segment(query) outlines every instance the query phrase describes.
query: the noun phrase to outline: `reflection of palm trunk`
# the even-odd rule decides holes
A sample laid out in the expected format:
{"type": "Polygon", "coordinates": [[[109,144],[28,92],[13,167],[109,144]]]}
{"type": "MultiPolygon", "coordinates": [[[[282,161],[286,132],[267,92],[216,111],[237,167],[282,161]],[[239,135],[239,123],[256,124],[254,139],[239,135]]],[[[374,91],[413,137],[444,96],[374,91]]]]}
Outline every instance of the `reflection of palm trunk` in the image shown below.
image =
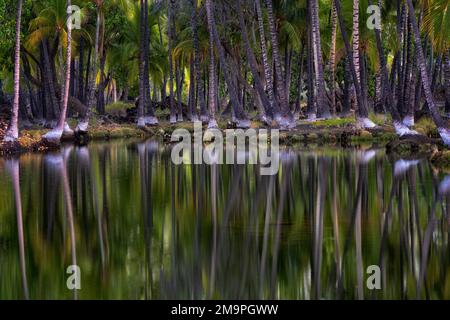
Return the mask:
{"type": "Polygon", "coordinates": [[[214,293],[215,285],[216,262],[217,258],[217,171],[218,169],[216,164],[211,167],[211,201],[213,225],[213,246],[211,260],[210,284],[208,296],[210,299],[214,293]]]}
{"type": "Polygon", "coordinates": [[[259,294],[260,294],[259,298],[261,299],[265,298],[263,296],[264,288],[263,286],[265,277],[266,263],[268,247],[269,235],[270,220],[270,216],[272,208],[272,196],[274,184],[274,180],[272,177],[270,180],[269,187],[267,193],[266,209],[265,214],[264,233],[262,253],[261,257],[260,270],[259,294]]]}
{"type": "Polygon", "coordinates": [[[17,159],[11,160],[10,174],[12,178],[15,200],[17,223],[18,239],[19,249],[20,267],[22,282],[23,295],[25,299],[29,300],[29,294],[27,280],[26,270],[25,249],[24,241],[23,220],[21,194],[19,174],[19,163],[17,159]]]}
{"type": "Polygon", "coordinates": [[[338,188],[336,176],[337,175],[336,160],[333,160],[333,184],[332,182],[333,189],[333,193],[332,197],[333,204],[332,215],[333,231],[335,248],[335,252],[336,276],[337,280],[336,287],[337,289],[339,287],[339,283],[341,280],[341,266],[342,266],[340,250],[340,241],[339,222],[337,202],[337,186],[338,188]]]}
{"type": "Polygon", "coordinates": [[[276,226],[276,230],[274,243],[273,248],[272,270],[271,279],[271,299],[275,299],[275,292],[276,282],[278,267],[278,258],[280,246],[281,236],[281,228],[286,197],[287,197],[287,192],[289,189],[291,170],[291,164],[289,163],[284,167],[285,173],[283,171],[282,183],[280,191],[280,201],[278,205],[276,226]]]}
{"type": "MultiPolygon", "coordinates": [[[[70,187],[67,171],[66,164],[67,159],[65,156],[62,160],[62,164],[60,168],[60,173],[62,178],[63,188],[63,192],[66,206],[67,220],[69,225],[70,239],[71,243],[71,247],[72,265],[77,265],[76,252],[76,238],[75,233],[74,222],[72,202],[70,187]]],[[[77,299],[77,292],[78,291],[74,290],[74,299],[77,299]]]]}
{"type": "Polygon", "coordinates": [[[326,192],[327,180],[327,174],[326,169],[327,165],[323,158],[319,160],[319,165],[317,177],[317,188],[316,201],[314,215],[314,225],[313,254],[313,293],[315,299],[320,299],[321,295],[321,271],[322,261],[323,239],[323,215],[326,192]]]}
{"type": "Polygon", "coordinates": [[[356,205],[355,230],[356,254],[356,259],[357,281],[357,297],[360,301],[364,299],[363,281],[363,269],[362,246],[361,222],[362,200],[362,190],[366,181],[366,177],[367,169],[366,165],[360,165],[359,175],[359,179],[364,181],[364,183],[358,183],[358,188],[362,189],[357,192],[358,196],[356,205]]]}

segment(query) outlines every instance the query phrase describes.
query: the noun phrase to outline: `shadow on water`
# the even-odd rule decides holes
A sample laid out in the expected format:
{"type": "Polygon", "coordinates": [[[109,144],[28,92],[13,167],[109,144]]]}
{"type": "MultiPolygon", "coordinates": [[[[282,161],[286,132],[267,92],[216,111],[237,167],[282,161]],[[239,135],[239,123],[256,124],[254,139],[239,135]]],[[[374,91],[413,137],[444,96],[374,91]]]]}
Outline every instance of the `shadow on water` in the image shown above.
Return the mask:
{"type": "Polygon", "coordinates": [[[363,150],[332,148],[320,148],[314,151],[286,149],[282,153],[279,173],[274,176],[261,176],[258,165],[176,165],[172,163],[170,147],[151,141],[132,143],[119,141],[109,144],[93,144],[88,147],[66,147],[59,153],[44,155],[25,155],[18,159],[0,159],[0,178],[2,182],[0,197],[0,299],[194,299],[450,299],[449,241],[450,177],[437,172],[427,161],[391,159],[380,149],[363,150]],[[81,292],[67,289],[67,268],[77,264],[81,271],[81,292]],[[380,290],[371,290],[367,285],[369,266],[380,266],[380,290]]]}

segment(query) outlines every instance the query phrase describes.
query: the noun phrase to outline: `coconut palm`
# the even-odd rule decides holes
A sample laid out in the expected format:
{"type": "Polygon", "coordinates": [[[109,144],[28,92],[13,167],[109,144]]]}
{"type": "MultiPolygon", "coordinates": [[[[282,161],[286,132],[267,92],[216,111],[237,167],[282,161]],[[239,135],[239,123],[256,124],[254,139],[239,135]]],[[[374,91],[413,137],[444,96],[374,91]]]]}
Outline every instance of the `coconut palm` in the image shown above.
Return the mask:
{"type": "Polygon", "coordinates": [[[4,142],[15,142],[18,138],[19,133],[18,128],[19,97],[20,87],[20,58],[21,36],[21,28],[22,6],[23,1],[19,0],[17,6],[16,34],[15,46],[14,67],[14,91],[13,104],[10,123],[8,128],[4,137],[4,142]]]}
{"type": "Polygon", "coordinates": [[[63,90],[62,89],[63,94],[61,100],[61,105],[62,107],[58,122],[56,127],[43,136],[43,139],[49,142],[54,143],[59,143],[62,137],[63,133],[68,134],[72,133],[66,121],[68,103],[70,86],[71,72],[71,44],[72,36],[71,5],[71,0],[66,0],[67,6],[67,40],[66,57],[65,76],[65,80],[63,90]]]}
{"type": "Polygon", "coordinates": [[[416,50],[416,56],[421,77],[422,84],[426,101],[431,114],[431,116],[438,129],[438,131],[445,145],[450,146],[450,131],[447,122],[443,120],[435,103],[433,95],[431,89],[431,84],[426,64],[422,46],[421,36],[416,17],[414,13],[415,12],[414,7],[411,0],[407,0],[408,9],[411,14],[409,14],[409,18],[412,28],[414,34],[414,38],[416,50]]]}

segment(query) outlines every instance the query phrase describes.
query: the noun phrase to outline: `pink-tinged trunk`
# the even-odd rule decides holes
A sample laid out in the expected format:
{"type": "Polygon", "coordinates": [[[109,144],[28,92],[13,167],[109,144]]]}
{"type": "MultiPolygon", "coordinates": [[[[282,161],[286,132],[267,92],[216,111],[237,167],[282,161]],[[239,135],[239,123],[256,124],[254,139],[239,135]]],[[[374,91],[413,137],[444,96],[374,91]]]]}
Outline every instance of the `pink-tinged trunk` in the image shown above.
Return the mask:
{"type": "Polygon", "coordinates": [[[4,142],[15,142],[18,138],[18,117],[19,103],[20,81],[20,58],[21,36],[21,24],[22,4],[22,0],[19,0],[17,8],[16,33],[15,51],[14,64],[14,91],[13,104],[10,124],[4,138],[4,142]]]}
{"type": "Polygon", "coordinates": [[[68,13],[67,20],[68,21],[67,26],[67,44],[66,59],[65,76],[65,80],[64,89],[61,106],[62,106],[61,114],[58,123],[58,129],[63,131],[65,124],[67,111],[70,86],[71,68],[71,39],[72,27],[70,19],[71,17],[71,13],[69,13],[69,9],[71,5],[71,0],[67,0],[67,7],[68,13]]]}

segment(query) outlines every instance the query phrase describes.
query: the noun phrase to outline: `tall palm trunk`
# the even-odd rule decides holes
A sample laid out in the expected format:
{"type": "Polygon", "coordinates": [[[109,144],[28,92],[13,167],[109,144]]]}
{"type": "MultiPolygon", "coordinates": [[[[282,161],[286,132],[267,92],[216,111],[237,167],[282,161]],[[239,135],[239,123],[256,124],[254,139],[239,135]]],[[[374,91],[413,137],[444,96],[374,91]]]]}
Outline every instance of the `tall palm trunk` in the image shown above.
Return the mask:
{"type": "Polygon", "coordinates": [[[361,101],[357,101],[360,99],[357,99],[356,107],[356,111],[359,124],[365,128],[373,128],[376,126],[373,122],[368,119],[367,95],[366,94],[367,90],[363,83],[361,73],[363,71],[361,68],[360,42],[359,21],[359,0],[353,0],[353,63],[354,63],[357,81],[354,82],[356,87],[356,85],[360,87],[361,97],[361,101]]]}
{"type": "Polygon", "coordinates": [[[215,118],[217,109],[217,91],[216,70],[214,48],[214,41],[213,18],[212,4],[211,0],[206,0],[205,4],[206,8],[207,18],[208,31],[209,35],[209,64],[208,68],[209,72],[208,98],[208,100],[210,117],[208,127],[210,128],[214,128],[218,127],[217,123],[215,118]]]}
{"type": "Polygon", "coordinates": [[[17,7],[16,34],[15,46],[14,69],[14,92],[12,112],[11,116],[11,120],[7,131],[4,137],[4,142],[15,142],[18,138],[18,118],[19,104],[20,82],[20,58],[21,36],[21,27],[22,5],[23,1],[19,0],[17,7]]]}
{"type": "Polygon", "coordinates": [[[411,23],[414,34],[415,45],[416,49],[416,55],[421,75],[421,78],[424,91],[425,98],[429,108],[432,118],[436,125],[439,133],[445,145],[450,146],[450,131],[447,122],[443,120],[435,103],[432,92],[425,59],[422,47],[422,44],[420,36],[420,32],[414,12],[414,7],[411,0],[407,0],[407,4],[410,12],[409,18],[411,23]]]}
{"type": "MultiPolygon", "coordinates": [[[[197,99],[200,105],[200,119],[202,122],[206,122],[209,120],[203,89],[201,78],[200,52],[199,45],[198,30],[198,26],[197,19],[198,21],[197,4],[197,0],[191,0],[192,9],[191,26],[193,34],[194,56],[195,77],[195,81],[197,86],[197,99]]],[[[197,120],[197,104],[195,104],[193,115],[193,121],[197,120]]]]}
{"type": "Polygon", "coordinates": [[[173,25],[172,21],[173,19],[173,8],[174,4],[173,0],[168,0],[168,35],[169,65],[169,79],[170,101],[170,123],[176,123],[177,119],[176,117],[176,113],[174,97],[174,78],[173,55],[173,40],[174,42],[173,25]]]}
{"type": "MultiPolygon", "coordinates": [[[[349,58],[350,70],[352,75],[354,86],[356,91],[356,95],[358,104],[358,121],[360,125],[366,128],[372,128],[376,126],[374,123],[367,118],[368,113],[367,106],[367,102],[364,96],[364,91],[361,85],[360,76],[359,72],[356,71],[354,55],[357,51],[359,57],[359,51],[354,48],[352,51],[350,44],[345,25],[340,0],[334,0],[335,5],[339,23],[339,26],[345,46],[347,55],[349,58]]],[[[358,3],[358,9],[359,7],[359,0],[353,0],[358,3]]],[[[359,46],[359,35],[358,37],[358,48],[359,46]]],[[[359,33],[359,26],[358,28],[358,35],[359,33]]],[[[358,66],[359,64],[359,58],[358,60],[358,66]]]]}
{"type": "Polygon", "coordinates": [[[280,107],[280,112],[276,119],[279,123],[280,127],[285,128],[290,128],[295,127],[295,123],[291,112],[289,107],[287,94],[286,91],[286,87],[283,80],[283,74],[281,60],[279,50],[278,38],[273,9],[272,0],[265,0],[266,3],[268,15],[269,31],[272,44],[272,52],[275,69],[276,81],[277,92],[279,97],[280,107]]]}
{"type": "Polygon", "coordinates": [[[150,38],[149,14],[148,13],[149,9],[148,0],[144,0],[144,62],[144,76],[143,80],[144,92],[145,101],[144,102],[145,114],[144,121],[146,125],[157,125],[158,123],[151,100],[150,91],[149,72],[150,38]]]}
{"type": "MultiPolygon", "coordinates": [[[[145,72],[145,28],[144,0],[140,0],[140,34],[139,57],[139,98],[137,112],[137,126],[141,128],[145,127],[144,113],[146,96],[145,91],[145,86],[144,82],[145,72]]],[[[169,19],[170,22],[170,16],[169,19]]]]}
{"type": "Polygon", "coordinates": [[[49,142],[54,143],[59,143],[62,137],[63,133],[68,134],[72,134],[73,132],[69,127],[66,121],[67,112],[68,106],[68,101],[70,92],[71,66],[71,54],[72,22],[70,21],[72,12],[68,9],[71,7],[71,0],[66,0],[67,8],[67,46],[66,53],[65,76],[63,91],[62,90],[63,94],[61,98],[61,110],[58,122],[56,128],[55,128],[43,136],[43,139],[49,142]]]}
{"type": "Polygon", "coordinates": [[[331,44],[330,53],[330,60],[329,64],[330,68],[330,74],[331,80],[330,78],[331,100],[331,112],[334,116],[336,113],[336,53],[337,31],[337,14],[335,5],[332,2],[332,12],[331,16],[332,32],[331,44]]]}
{"type": "Polygon", "coordinates": [[[329,105],[327,100],[326,93],[324,75],[322,54],[321,43],[320,28],[319,23],[319,11],[318,0],[311,1],[312,24],[311,27],[313,47],[314,53],[314,64],[316,76],[317,97],[318,109],[320,117],[329,118],[331,117],[329,105]]]}
{"type": "Polygon", "coordinates": [[[275,98],[274,90],[273,81],[272,69],[269,62],[268,53],[265,34],[264,23],[263,15],[261,7],[260,0],[255,0],[256,11],[257,15],[258,22],[258,26],[260,37],[260,41],[265,78],[265,81],[267,89],[269,100],[271,107],[271,115],[272,115],[279,110],[278,104],[275,98]]]}

